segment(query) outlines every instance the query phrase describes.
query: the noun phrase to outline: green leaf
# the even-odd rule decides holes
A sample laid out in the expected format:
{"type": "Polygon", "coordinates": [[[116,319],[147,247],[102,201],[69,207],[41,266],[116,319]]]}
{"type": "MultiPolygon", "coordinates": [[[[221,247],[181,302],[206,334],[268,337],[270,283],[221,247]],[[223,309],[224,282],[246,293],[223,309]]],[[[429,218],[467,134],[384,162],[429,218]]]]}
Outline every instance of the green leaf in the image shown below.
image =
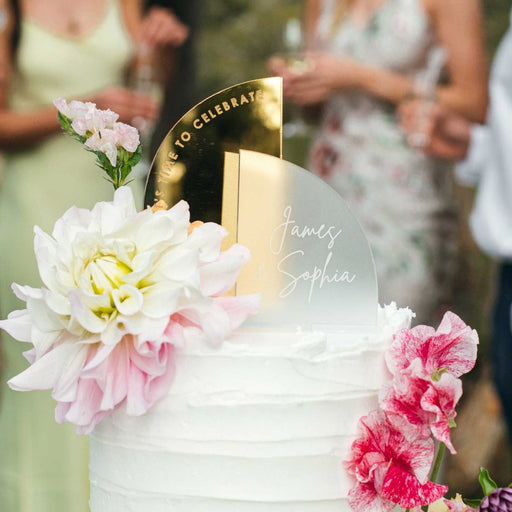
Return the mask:
{"type": "Polygon", "coordinates": [[[71,126],[71,124],[72,120],[65,116],[59,111],[58,114],[58,119],[59,123],[63,130],[69,133],[74,133],[74,131],[71,126]]]}
{"type": "Polygon", "coordinates": [[[485,468],[481,467],[479,477],[479,481],[485,496],[489,495],[491,492],[498,488],[498,485],[493,481],[488,472],[485,468]]]}
{"type": "Polygon", "coordinates": [[[134,153],[132,153],[128,161],[131,166],[132,167],[136,165],[140,161],[142,153],[142,147],[139,143],[139,145],[134,153]]]}

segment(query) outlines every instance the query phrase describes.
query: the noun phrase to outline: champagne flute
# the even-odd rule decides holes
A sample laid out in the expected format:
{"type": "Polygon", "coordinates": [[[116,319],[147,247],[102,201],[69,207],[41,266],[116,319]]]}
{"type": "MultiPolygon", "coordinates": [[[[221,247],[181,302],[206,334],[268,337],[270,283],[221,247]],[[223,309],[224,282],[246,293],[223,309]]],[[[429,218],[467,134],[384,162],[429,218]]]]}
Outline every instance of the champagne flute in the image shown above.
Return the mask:
{"type": "MultiPolygon", "coordinates": [[[[308,59],[303,49],[303,37],[300,19],[292,18],[286,23],[284,33],[284,51],[280,56],[284,61],[287,68],[290,73],[298,75],[302,74],[310,70],[312,63],[308,59]]],[[[302,115],[300,108],[296,105],[291,104],[287,106],[289,116],[283,125],[283,135],[285,138],[304,137],[309,134],[309,127],[302,115]]]]}
{"type": "Polygon", "coordinates": [[[430,113],[435,103],[436,89],[441,73],[446,61],[446,53],[445,49],[441,47],[437,47],[431,53],[428,60],[426,69],[416,76],[414,92],[421,102],[415,116],[413,130],[407,134],[406,138],[409,145],[418,149],[425,147],[428,142],[428,137],[427,130],[430,113]]]}
{"type": "MultiPolygon", "coordinates": [[[[163,87],[158,77],[154,53],[144,41],[137,44],[133,67],[130,72],[129,81],[129,86],[132,90],[150,97],[153,100],[160,106],[163,99],[163,87]]],[[[138,130],[143,149],[141,161],[133,169],[131,173],[144,178],[149,169],[151,161],[151,157],[147,149],[149,148],[151,139],[155,126],[154,120],[136,116],[131,120],[131,124],[138,130]]]]}

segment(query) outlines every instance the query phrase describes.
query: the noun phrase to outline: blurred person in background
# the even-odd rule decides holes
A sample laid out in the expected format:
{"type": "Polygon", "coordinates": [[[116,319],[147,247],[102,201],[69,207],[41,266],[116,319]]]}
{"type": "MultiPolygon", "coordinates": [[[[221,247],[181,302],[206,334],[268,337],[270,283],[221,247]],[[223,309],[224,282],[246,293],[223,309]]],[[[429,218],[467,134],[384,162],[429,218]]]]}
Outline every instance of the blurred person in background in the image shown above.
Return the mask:
{"type": "MultiPolygon", "coordinates": [[[[461,162],[456,167],[457,178],[464,185],[477,185],[476,197],[470,219],[470,226],[474,237],[480,248],[499,263],[499,268],[491,330],[493,378],[501,401],[511,443],[512,438],[512,201],[512,30],[510,27],[502,40],[495,56],[490,79],[490,102],[486,125],[480,125],[441,104],[435,106],[429,113],[427,127],[427,143],[424,149],[425,154],[461,162]]],[[[400,115],[405,132],[413,130],[414,120],[420,107],[416,101],[409,101],[400,106],[400,115]]]]}
{"type": "MultiPolygon", "coordinates": [[[[409,146],[397,119],[396,106],[407,97],[422,97],[426,103],[434,99],[477,122],[484,120],[487,104],[487,69],[483,41],[481,12],[478,0],[309,0],[306,4],[306,40],[310,45],[299,73],[287,67],[284,59],[274,58],[269,61],[270,70],[284,77],[284,96],[304,107],[322,105],[321,126],[310,151],[310,169],[337,190],[357,216],[369,240],[375,258],[381,303],[395,302],[416,311],[416,323],[435,323],[449,298],[451,278],[456,260],[456,219],[452,194],[451,177],[446,164],[409,146]],[[446,77],[442,86],[438,82],[442,68],[446,77]]],[[[418,118],[415,136],[421,146],[422,119],[418,118]]]]}
{"type": "Polygon", "coordinates": [[[178,0],[146,0],[147,9],[168,9],[173,13],[185,29],[184,37],[176,51],[167,52],[165,60],[174,64],[168,67],[162,81],[163,89],[163,95],[160,113],[151,138],[151,159],[154,157],[161,143],[169,131],[180,118],[197,103],[198,99],[196,95],[197,61],[196,49],[201,7],[201,0],[189,0],[185,2],[178,0]]]}
{"type": "MultiPolygon", "coordinates": [[[[157,105],[148,97],[125,87],[126,75],[136,43],[144,40],[151,48],[177,44],[174,31],[180,29],[174,17],[162,10],[142,18],[142,5],[136,0],[91,0],[72,2],[65,0],[0,0],[1,31],[0,36],[0,150],[6,155],[0,189],[0,301],[2,318],[22,305],[9,288],[12,282],[35,286],[40,286],[33,249],[33,226],[37,225],[50,233],[54,223],[71,205],[91,208],[96,201],[112,199],[113,189],[94,164],[94,159],[79,143],[62,134],[52,100],[59,97],[95,102],[100,109],[110,109],[118,113],[121,121],[129,123],[136,117],[157,118],[157,105]]],[[[3,334],[2,341],[2,383],[0,391],[0,510],[8,512],[84,512],[88,510],[87,439],[75,434],[70,425],[56,425],[54,417],[55,402],[44,392],[20,393],[9,390],[4,382],[28,366],[22,355],[22,345],[3,334]]]]}

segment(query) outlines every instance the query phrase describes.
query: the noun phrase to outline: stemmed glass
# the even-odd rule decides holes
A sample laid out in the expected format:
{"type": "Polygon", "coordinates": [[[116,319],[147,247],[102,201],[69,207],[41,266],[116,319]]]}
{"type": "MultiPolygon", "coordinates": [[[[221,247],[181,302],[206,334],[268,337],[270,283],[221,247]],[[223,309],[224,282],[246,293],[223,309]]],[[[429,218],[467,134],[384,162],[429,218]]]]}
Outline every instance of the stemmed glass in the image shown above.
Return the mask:
{"type": "MultiPolygon", "coordinates": [[[[303,48],[303,38],[301,24],[299,19],[293,18],[286,22],[283,41],[284,43],[284,51],[279,56],[284,62],[289,72],[293,74],[299,75],[306,72],[311,69],[312,64],[309,60],[303,48]]],[[[287,114],[285,123],[283,125],[283,135],[285,138],[304,137],[309,134],[309,127],[303,117],[300,109],[297,105],[291,104],[286,105],[287,114]]]]}
{"type": "Polygon", "coordinates": [[[440,78],[442,70],[446,61],[446,52],[441,46],[432,51],[428,61],[426,69],[416,77],[415,82],[414,94],[421,102],[416,112],[414,122],[414,127],[407,135],[407,141],[409,145],[418,149],[424,148],[428,142],[428,135],[427,130],[430,113],[435,103],[436,88],[440,78]]]}
{"type": "MultiPolygon", "coordinates": [[[[148,46],[146,43],[142,42],[137,45],[134,59],[134,63],[130,71],[129,82],[129,87],[133,90],[148,96],[152,99],[160,106],[163,98],[163,87],[161,81],[158,76],[154,52],[148,46]]],[[[151,157],[148,150],[154,129],[154,120],[144,118],[138,116],[131,119],[131,124],[138,129],[143,149],[142,158],[140,162],[132,171],[135,175],[140,175],[144,177],[149,169],[151,161],[151,157]]]]}

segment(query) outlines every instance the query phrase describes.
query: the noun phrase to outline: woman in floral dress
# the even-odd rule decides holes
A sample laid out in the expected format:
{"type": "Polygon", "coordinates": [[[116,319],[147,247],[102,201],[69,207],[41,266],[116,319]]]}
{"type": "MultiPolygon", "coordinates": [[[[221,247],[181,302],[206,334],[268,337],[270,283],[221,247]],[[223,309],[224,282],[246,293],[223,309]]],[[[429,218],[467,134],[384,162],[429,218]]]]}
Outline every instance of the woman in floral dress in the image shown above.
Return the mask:
{"type": "Polygon", "coordinates": [[[401,306],[409,306],[417,313],[416,322],[429,323],[435,320],[448,296],[456,252],[456,221],[449,168],[445,163],[426,156],[419,150],[407,144],[397,119],[397,105],[405,99],[421,93],[422,78],[439,48],[444,48],[447,85],[439,85],[435,91],[437,101],[475,121],[482,121],[485,116],[487,100],[487,68],[482,40],[481,15],[478,0],[310,0],[307,12],[316,18],[306,24],[313,29],[314,52],[309,56],[311,64],[306,72],[294,75],[277,60],[270,65],[283,76],[285,95],[302,106],[323,104],[322,122],[310,153],[310,169],[334,187],[347,202],[363,226],[373,250],[379,283],[379,301],[384,304],[394,300],[401,306]]]}

